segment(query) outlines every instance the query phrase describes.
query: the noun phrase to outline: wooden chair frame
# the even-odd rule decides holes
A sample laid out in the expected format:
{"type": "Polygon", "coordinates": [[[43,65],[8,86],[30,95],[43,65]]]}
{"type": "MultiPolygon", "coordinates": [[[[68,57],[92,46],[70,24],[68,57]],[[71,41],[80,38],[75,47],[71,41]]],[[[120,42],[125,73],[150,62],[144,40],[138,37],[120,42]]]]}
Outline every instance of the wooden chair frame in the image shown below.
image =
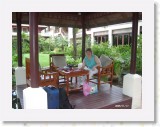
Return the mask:
{"type": "MultiPolygon", "coordinates": [[[[59,73],[55,72],[50,72],[50,69],[46,69],[48,70],[43,70],[40,72],[39,73],[39,78],[40,82],[39,86],[45,86],[52,85],[57,88],[58,88],[58,85],[59,73]],[[43,80],[42,78],[43,76],[43,80]]],[[[30,87],[31,83],[30,85],[31,80],[31,76],[30,65],[30,59],[28,58],[26,58],[26,77],[27,83],[30,87]]]]}
{"type": "Polygon", "coordinates": [[[98,71],[99,72],[94,75],[94,76],[98,78],[95,78],[99,81],[98,82],[92,81],[94,79],[92,79],[89,81],[97,84],[98,84],[98,90],[100,88],[100,84],[110,83],[110,87],[112,87],[113,77],[113,72],[114,66],[113,61],[111,64],[105,67],[101,67],[99,66],[97,67],[98,71]],[[111,79],[106,82],[102,83],[101,82],[101,77],[103,76],[107,76],[108,79],[111,79]]]}
{"type": "MultiPolygon", "coordinates": [[[[60,67],[55,66],[54,63],[53,58],[51,57],[56,56],[65,56],[65,54],[50,54],[49,56],[50,70],[52,71],[59,72],[58,69],[60,67]]],[[[59,74],[59,77],[62,77],[58,79],[61,80],[61,79],[65,81],[59,82],[60,83],[65,83],[66,82],[65,79],[65,75],[59,74]]],[[[72,83],[72,79],[71,77],[71,81],[72,83]]]]}

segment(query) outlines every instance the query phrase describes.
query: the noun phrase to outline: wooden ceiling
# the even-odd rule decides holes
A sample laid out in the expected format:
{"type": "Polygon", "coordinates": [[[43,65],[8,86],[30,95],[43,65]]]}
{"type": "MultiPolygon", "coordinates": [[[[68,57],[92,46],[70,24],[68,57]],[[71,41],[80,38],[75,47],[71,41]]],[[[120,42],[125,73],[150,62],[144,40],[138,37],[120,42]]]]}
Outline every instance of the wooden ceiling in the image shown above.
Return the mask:
{"type": "MultiPolygon", "coordinates": [[[[38,24],[41,25],[54,26],[67,27],[71,27],[82,28],[82,22],[84,22],[85,28],[89,28],[105,26],[115,24],[127,22],[130,22],[132,19],[132,12],[80,12],[82,13],[76,12],[39,12],[38,20],[38,24]]],[[[29,13],[25,12],[21,12],[22,16],[22,24],[29,24],[29,13]]],[[[13,12],[12,15],[12,23],[16,23],[16,12],[13,12]]],[[[143,19],[142,18],[142,14],[140,11],[139,16],[139,20],[143,19]]]]}

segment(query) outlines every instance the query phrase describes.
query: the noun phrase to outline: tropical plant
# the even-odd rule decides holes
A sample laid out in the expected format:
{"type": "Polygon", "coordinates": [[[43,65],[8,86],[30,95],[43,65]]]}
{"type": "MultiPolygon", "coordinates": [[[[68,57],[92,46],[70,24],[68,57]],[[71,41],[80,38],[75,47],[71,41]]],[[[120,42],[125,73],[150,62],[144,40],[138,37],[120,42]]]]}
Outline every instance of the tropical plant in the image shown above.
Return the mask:
{"type": "Polygon", "coordinates": [[[29,37],[28,35],[23,32],[22,33],[22,53],[29,53],[30,51],[29,37]]]}
{"type": "Polygon", "coordinates": [[[91,46],[91,37],[88,35],[87,34],[85,39],[86,47],[86,48],[90,48],[91,46]]]}
{"type": "Polygon", "coordinates": [[[60,36],[56,36],[58,37],[54,37],[54,43],[55,47],[57,47],[62,51],[64,52],[65,48],[65,46],[68,46],[68,43],[67,38],[60,36]]]}
{"type": "Polygon", "coordinates": [[[109,46],[108,42],[103,42],[105,43],[101,42],[103,43],[93,45],[92,47],[93,53],[99,57],[103,54],[109,55],[110,56],[111,51],[109,50],[111,50],[109,46]]]}
{"type": "MultiPolygon", "coordinates": [[[[114,72],[115,72],[117,76],[121,76],[121,75],[123,71],[128,72],[129,72],[130,68],[131,52],[131,46],[129,45],[125,45],[121,46],[123,45],[113,46],[109,46],[108,42],[104,42],[106,43],[94,44],[92,47],[92,49],[95,55],[97,55],[99,57],[103,54],[109,56],[112,60],[113,58],[114,64],[114,72]]],[[[142,35],[141,35],[136,39],[138,39],[137,44],[137,52],[136,56],[137,54],[136,65],[136,73],[141,74],[142,74],[142,35]]]]}
{"type": "Polygon", "coordinates": [[[83,61],[82,60],[81,58],[77,58],[76,61],[73,57],[69,56],[66,56],[66,58],[67,64],[76,66],[83,61]]]}
{"type": "Polygon", "coordinates": [[[142,74],[142,35],[140,35],[139,37],[138,35],[137,46],[137,53],[136,66],[136,71],[138,74],[142,74]]]}

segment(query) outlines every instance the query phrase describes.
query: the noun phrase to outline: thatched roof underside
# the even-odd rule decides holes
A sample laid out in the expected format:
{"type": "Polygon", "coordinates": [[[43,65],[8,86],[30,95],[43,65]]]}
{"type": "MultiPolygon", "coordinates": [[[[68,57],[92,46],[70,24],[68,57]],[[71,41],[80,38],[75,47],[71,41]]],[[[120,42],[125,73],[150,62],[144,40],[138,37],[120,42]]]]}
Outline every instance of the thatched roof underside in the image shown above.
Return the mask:
{"type": "MultiPolygon", "coordinates": [[[[132,21],[132,12],[84,12],[80,13],[76,12],[39,12],[38,21],[38,25],[56,26],[65,27],[71,27],[82,28],[82,25],[84,21],[85,28],[89,28],[105,26],[115,24],[128,22],[132,21]]],[[[25,12],[21,12],[22,14],[22,24],[29,24],[29,13],[25,12]]],[[[12,15],[12,23],[16,23],[16,12],[13,12],[12,15]]],[[[139,13],[139,20],[143,19],[142,18],[142,13],[139,13]]]]}

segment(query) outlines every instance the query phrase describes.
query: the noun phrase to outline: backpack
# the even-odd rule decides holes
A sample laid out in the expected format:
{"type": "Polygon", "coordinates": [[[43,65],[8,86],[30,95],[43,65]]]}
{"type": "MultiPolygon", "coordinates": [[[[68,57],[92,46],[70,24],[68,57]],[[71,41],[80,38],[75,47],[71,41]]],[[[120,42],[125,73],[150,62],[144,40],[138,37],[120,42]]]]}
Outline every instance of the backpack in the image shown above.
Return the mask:
{"type": "Polygon", "coordinates": [[[72,109],[75,107],[71,105],[68,98],[67,94],[64,88],[59,88],[59,108],[62,109],[72,109]]]}

